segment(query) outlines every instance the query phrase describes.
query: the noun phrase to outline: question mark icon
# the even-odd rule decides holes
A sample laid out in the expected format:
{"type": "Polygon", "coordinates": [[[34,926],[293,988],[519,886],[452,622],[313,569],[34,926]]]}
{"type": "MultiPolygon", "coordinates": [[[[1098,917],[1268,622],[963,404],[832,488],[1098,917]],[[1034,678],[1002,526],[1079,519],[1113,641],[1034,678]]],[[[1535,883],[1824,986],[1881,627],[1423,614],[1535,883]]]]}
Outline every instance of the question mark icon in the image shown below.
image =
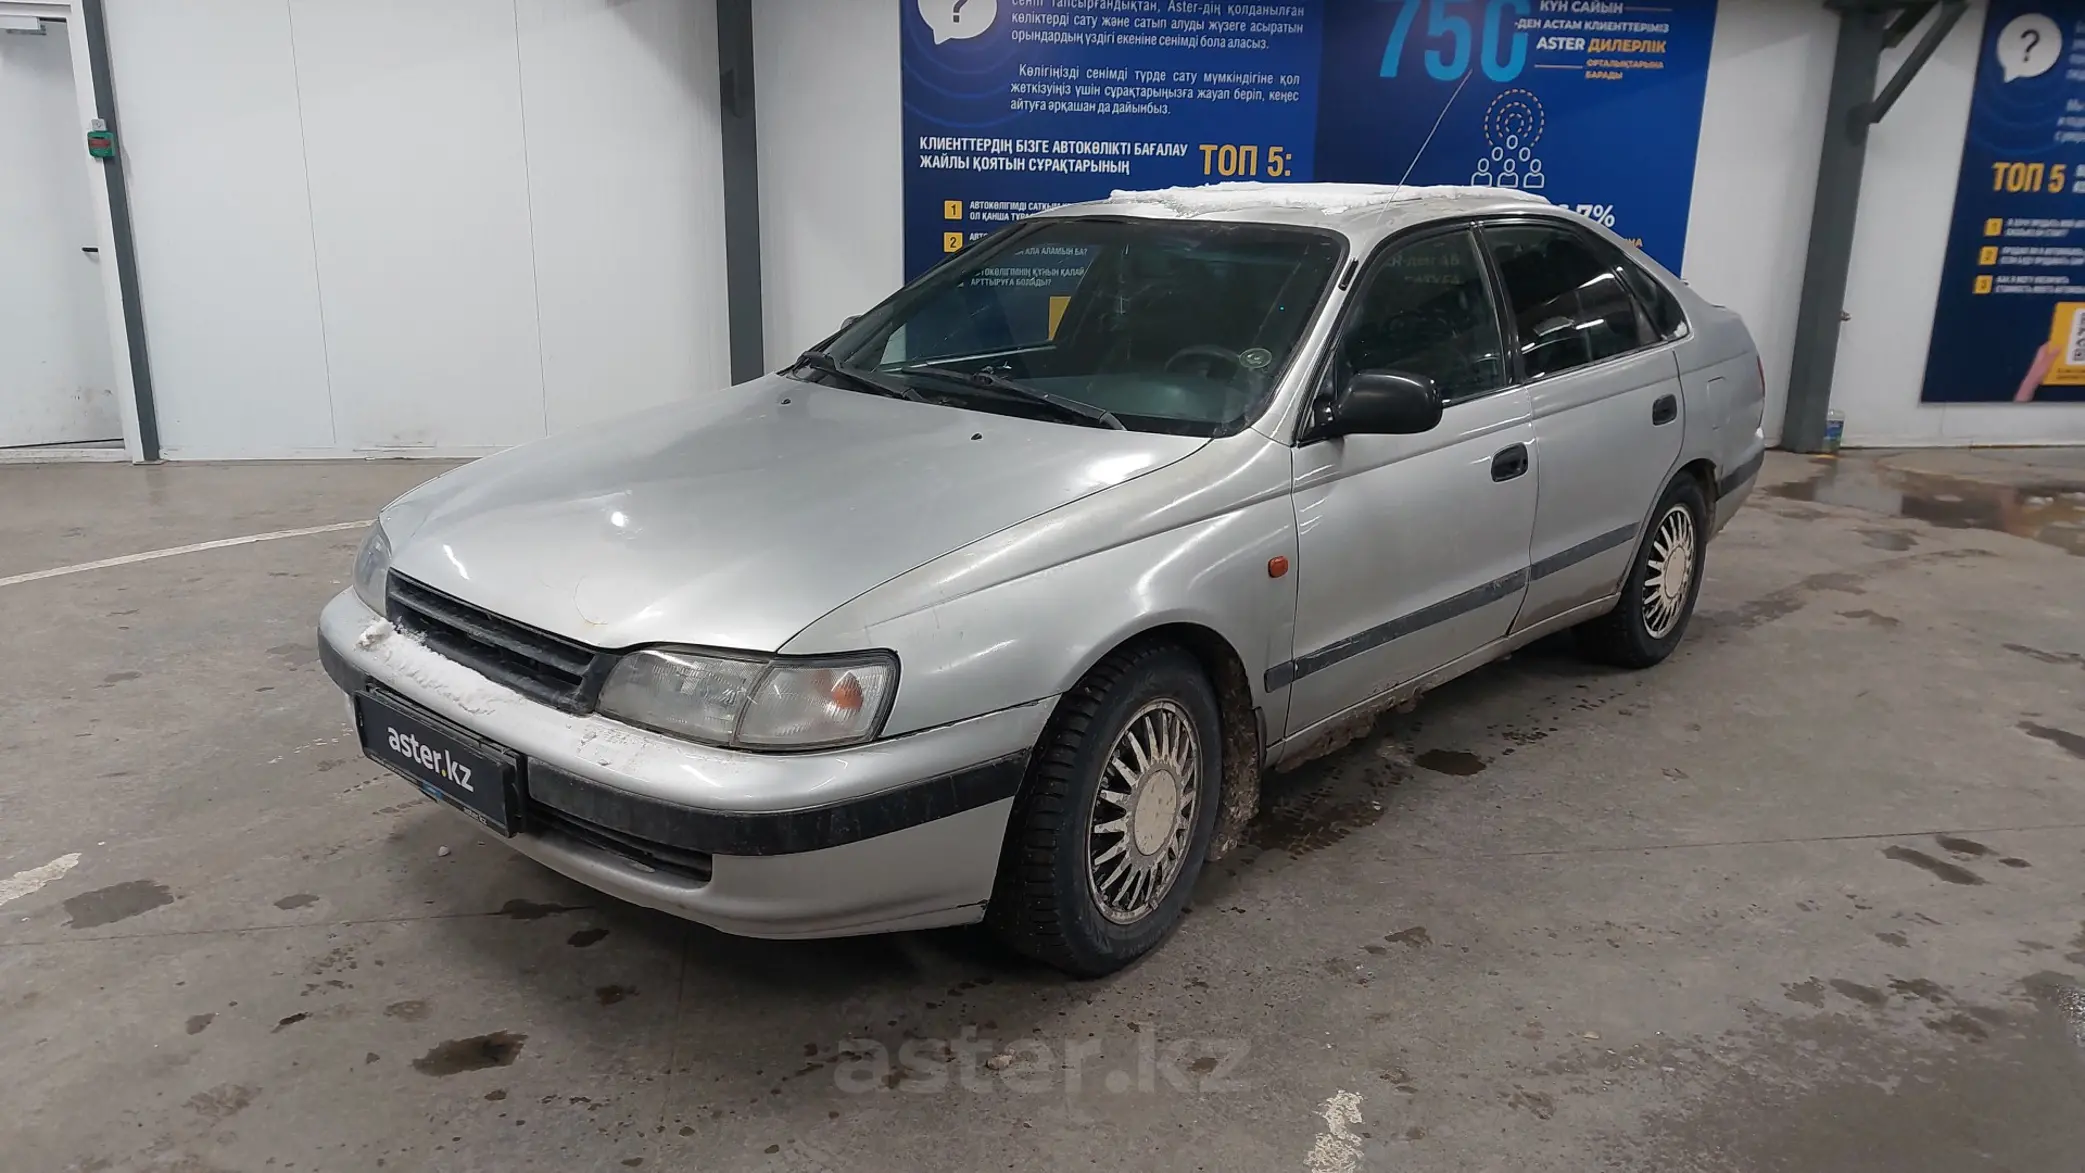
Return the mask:
{"type": "Polygon", "coordinates": [[[2043,13],[2028,13],[2016,17],[2006,24],[1993,44],[1997,65],[2001,68],[2003,81],[2009,83],[2020,79],[2039,77],[2053,70],[2065,57],[2064,32],[2055,20],[2043,13]]]}
{"type": "Polygon", "coordinates": [[[956,0],[951,10],[951,19],[952,23],[960,23],[960,13],[969,0],[956,0]]]}

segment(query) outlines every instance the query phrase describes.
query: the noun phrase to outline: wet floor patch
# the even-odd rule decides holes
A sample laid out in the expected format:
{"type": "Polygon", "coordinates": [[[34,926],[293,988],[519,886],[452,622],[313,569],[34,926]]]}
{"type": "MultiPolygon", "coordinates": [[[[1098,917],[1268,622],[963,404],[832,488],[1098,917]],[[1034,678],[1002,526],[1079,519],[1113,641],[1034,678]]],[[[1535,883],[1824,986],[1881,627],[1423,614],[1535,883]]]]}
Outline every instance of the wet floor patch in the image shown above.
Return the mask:
{"type": "Polygon", "coordinates": [[[1938,845],[1951,854],[1961,858],[1977,858],[1994,854],[1993,849],[1979,842],[1961,837],[1942,834],[1935,837],[1938,845]]]}
{"type": "Polygon", "coordinates": [[[411,1064],[416,1072],[432,1076],[446,1076],[472,1071],[512,1065],[517,1058],[528,1036],[520,1033],[502,1031],[479,1036],[452,1040],[437,1045],[411,1064]]]}
{"type": "Polygon", "coordinates": [[[165,885],[149,880],[134,880],[74,896],[63,902],[69,917],[67,928],[78,929],[98,927],[124,920],[174,902],[174,897],[165,885]]]}
{"type": "Polygon", "coordinates": [[[1890,846],[1882,852],[1886,857],[1918,867],[1947,882],[1960,885],[1980,885],[1986,882],[1982,877],[1956,864],[1941,860],[1918,850],[1899,846],[1890,846]]]}
{"type": "Polygon", "coordinates": [[[1421,768],[1438,773],[1454,776],[1472,776],[1482,771],[1486,764],[1483,758],[1471,752],[1443,749],[1431,749],[1418,754],[1414,763],[1421,768]]]}
{"type": "Polygon", "coordinates": [[[1413,760],[1398,741],[1380,737],[1308,765],[1292,773],[1263,781],[1262,809],[1248,830],[1248,845],[1262,852],[1282,852],[1296,858],[1332,845],[1357,831],[1374,825],[1384,817],[1391,791],[1410,778],[1413,760]]]}
{"type": "Polygon", "coordinates": [[[2019,728],[2030,736],[2052,743],[2078,758],[2085,759],[2085,735],[2058,728],[2043,725],[2033,722],[2021,722],[2019,728]]]}
{"type": "MultiPolygon", "coordinates": [[[[1819,474],[1812,479],[1774,486],[1763,491],[1770,497],[1854,508],[1952,529],[1977,529],[2010,534],[2050,545],[2074,555],[2085,555],[2085,478],[2075,481],[2050,479],[2027,484],[2002,484],[1890,468],[1870,461],[1819,461],[1819,474]]],[[[1888,549],[1909,549],[1888,531],[1859,530],[1866,543],[1888,549]]]]}
{"type": "Polygon", "coordinates": [[[503,904],[497,915],[519,920],[538,920],[552,915],[575,911],[585,911],[587,906],[573,906],[536,902],[520,899],[510,899],[503,904]]]}
{"type": "Polygon", "coordinates": [[[1916,1028],[1864,1009],[1857,1012],[1751,1009],[1745,1026],[1714,1039],[1661,1040],[1652,1046],[1607,1052],[1587,1061],[1616,1084],[1637,1084],[1659,1107],[1608,1136],[1608,1167],[1637,1169],[1886,1171],[1890,1173],[1955,1173],[1967,1169],[2076,1169],[2076,1154],[2085,1148],[2085,1065],[2078,1052],[2085,1000],[2069,982],[2049,981],[2005,1007],[1961,1006],[1916,1028]]]}
{"type": "Polygon", "coordinates": [[[2070,666],[2085,668],[2085,654],[2053,651],[2020,644],[2009,643],[2002,645],[2005,649],[2047,664],[2070,666]]]}

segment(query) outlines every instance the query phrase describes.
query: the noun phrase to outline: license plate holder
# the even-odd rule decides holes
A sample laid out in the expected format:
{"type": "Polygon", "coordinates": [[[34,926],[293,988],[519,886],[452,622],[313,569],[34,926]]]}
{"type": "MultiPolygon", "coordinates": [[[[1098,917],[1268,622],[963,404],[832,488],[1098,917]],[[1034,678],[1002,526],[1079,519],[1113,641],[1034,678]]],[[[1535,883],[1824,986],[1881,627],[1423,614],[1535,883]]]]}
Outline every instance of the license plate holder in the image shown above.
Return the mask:
{"type": "Polygon", "coordinates": [[[405,702],[365,691],[354,696],[358,735],[366,755],[413,783],[426,795],[459,809],[505,838],[517,831],[514,813],[520,808],[514,792],[519,770],[518,755],[405,702]]]}

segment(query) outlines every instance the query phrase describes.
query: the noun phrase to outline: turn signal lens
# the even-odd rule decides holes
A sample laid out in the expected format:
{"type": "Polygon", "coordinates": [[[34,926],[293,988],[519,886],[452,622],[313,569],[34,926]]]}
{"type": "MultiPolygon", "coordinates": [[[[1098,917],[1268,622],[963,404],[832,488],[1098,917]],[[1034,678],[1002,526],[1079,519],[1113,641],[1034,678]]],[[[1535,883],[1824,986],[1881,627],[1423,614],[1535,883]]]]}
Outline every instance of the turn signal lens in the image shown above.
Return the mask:
{"type": "Polygon", "coordinates": [[[761,682],[740,723],[737,740],[743,746],[763,748],[813,748],[856,743],[871,738],[887,707],[895,680],[895,664],[885,661],[838,665],[775,665],[761,682]]]}

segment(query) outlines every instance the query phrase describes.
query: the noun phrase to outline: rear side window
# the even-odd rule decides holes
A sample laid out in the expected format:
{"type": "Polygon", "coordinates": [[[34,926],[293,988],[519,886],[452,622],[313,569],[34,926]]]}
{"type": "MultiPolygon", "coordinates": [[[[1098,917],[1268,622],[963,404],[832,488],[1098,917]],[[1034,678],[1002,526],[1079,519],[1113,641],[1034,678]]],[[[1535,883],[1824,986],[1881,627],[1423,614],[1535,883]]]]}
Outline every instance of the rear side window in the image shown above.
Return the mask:
{"type": "Polygon", "coordinates": [[[1501,275],[1527,378],[1539,378],[1560,373],[1629,352],[1648,341],[1633,298],[1613,266],[1600,256],[1583,236],[1564,227],[1539,224],[1514,224],[1488,227],[1483,231],[1501,275]]]}
{"type": "Polygon", "coordinates": [[[1662,340],[1670,340],[1681,335],[1687,326],[1684,313],[1677,299],[1664,284],[1625,255],[1617,254],[1616,265],[1646,314],[1657,337],[1662,340]]]}

